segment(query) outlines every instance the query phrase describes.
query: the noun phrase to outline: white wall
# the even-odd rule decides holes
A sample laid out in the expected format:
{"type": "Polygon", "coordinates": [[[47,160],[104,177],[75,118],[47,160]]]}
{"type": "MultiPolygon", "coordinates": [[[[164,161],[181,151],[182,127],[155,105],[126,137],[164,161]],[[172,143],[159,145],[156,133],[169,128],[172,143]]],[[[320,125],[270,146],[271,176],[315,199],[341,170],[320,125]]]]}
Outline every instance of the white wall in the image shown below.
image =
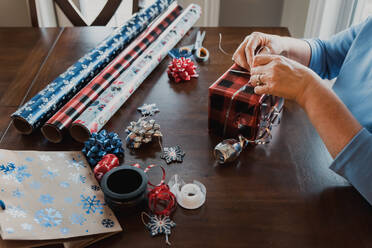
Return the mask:
{"type": "Polygon", "coordinates": [[[31,26],[31,21],[29,13],[28,8],[27,0],[0,0],[0,26],[31,26]]]}
{"type": "Polygon", "coordinates": [[[220,26],[280,26],[280,23],[282,15],[283,4],[283,0],[221,0],[220,7],[220,26]]]}
{"type": "Polygon", "coordinates": [[[304,37],[304,33],[306,22],[307,16],[310,0],[284,0],[283,10],[280,25],[288,28],[292,36],[293,37],[300,38],[304,37]]]}

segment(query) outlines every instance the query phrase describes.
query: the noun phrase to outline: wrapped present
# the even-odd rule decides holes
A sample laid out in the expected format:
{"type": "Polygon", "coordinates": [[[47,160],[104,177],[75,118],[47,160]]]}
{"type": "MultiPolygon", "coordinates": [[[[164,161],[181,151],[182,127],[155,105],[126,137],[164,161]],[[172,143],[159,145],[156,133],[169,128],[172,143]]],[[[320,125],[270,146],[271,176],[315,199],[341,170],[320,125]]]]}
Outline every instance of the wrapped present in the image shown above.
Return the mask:
{"type": "Polygon", "coordinates": [[[235,64],[231,68],[224,73],[218,80],[209,87],[209,109],[208,114],[209,126],[209,130],[218,135],[226,138],[235,138],[242,134],[247,140],[254,141],[259,138],[266,138],[270,136],[271,125],[279,119],[278,115],[281,111],[284,102],[283,98],[267,95],[258,95],[254,93],[254,87],[248,84],[250,77],[249,73],[235,64]]]}

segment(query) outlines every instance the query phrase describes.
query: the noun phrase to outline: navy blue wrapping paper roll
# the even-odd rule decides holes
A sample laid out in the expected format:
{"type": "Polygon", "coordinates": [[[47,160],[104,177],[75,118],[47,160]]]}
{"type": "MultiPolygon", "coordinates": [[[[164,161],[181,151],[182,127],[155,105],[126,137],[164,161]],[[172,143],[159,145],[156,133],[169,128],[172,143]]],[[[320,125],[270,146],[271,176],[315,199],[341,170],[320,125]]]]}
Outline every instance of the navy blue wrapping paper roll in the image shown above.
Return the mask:
{"type": "Polygon", "coordinates": [[[56,112],[92,79],[121,51],[136,37],[158,16],[175,0],[157,0],[154,4],[132,16],[132,18],[121,27],[117,28],[113,33],[97,46],[71,66],[15,112],[11,115],[14,125],[18,131],[24,134],[30,134],[35,129],[42,125],[56,112]]]}

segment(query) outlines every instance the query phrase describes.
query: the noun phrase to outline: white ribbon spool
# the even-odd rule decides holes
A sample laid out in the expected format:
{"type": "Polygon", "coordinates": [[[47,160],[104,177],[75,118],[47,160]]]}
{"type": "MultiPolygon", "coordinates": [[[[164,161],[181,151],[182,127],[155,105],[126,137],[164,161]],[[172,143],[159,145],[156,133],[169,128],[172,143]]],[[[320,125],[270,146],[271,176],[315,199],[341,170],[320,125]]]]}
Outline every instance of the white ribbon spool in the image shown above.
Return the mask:
{"type": "Polygon", "coordinates": [[[186,209],[196,209],[202,206],[206,199],[206,190],[205,186],[201,183],[195,180],[191,183],[186,184],[176,173],[170,180],[168,184],[172,193],[176,196],[177,203],[182,207],[186,209]]]}

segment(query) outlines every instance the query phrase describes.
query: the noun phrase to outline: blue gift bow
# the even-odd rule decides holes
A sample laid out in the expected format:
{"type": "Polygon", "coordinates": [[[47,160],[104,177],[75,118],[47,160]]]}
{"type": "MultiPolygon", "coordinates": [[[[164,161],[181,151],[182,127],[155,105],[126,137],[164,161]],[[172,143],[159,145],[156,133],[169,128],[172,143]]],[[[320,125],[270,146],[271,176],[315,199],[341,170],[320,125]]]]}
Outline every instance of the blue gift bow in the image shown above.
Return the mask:
{"type": "Polygon", "coordinates": [[[24,105],[12,114],[12,118],[17,117],[23,117],[34,129],[39,127],[70,99],[79,91],[96,75],[131,41],[148,26],[148,24],[164,11],[174,0],[157,0],[153,5],[135,14],[126,24],[119,28],[96,47],[70,67],[45,88],[36,95],[24,105]]]}
{"type": "Polygon", "coordinates": [[[84,143],[85,145],[82,151],[87,158],[88,162],[91,166],[95,166],[106,154],[114,154],[121,160],[124,156],[124,150],[122,147],[122,142],[117,133],[112,132],[108,133],[106,130],[102,130],[98,133],[92,133],[89,139],[84,143]]]}

